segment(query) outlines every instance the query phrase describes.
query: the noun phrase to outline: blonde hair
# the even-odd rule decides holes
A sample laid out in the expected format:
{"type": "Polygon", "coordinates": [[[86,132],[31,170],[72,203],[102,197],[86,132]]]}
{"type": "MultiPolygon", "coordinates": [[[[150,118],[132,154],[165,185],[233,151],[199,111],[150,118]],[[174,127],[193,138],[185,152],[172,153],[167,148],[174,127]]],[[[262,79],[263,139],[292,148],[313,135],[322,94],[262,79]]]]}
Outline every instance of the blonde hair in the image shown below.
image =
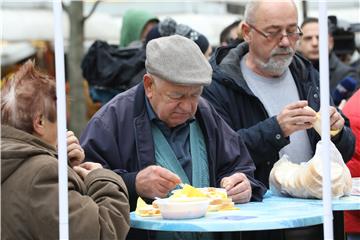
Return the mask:
{"type": "Polygon", "coordinates": [[[52,122],[56,122],[56,92],[55,79],[35,69],[34,62],[29,59],[13,76],[4,83],[1,90],[1,118],[2,124],[11,126],[27,132],[31,134],[34,132],[33,126],[33,122],[36,117],[44,117],[52,122]]]}

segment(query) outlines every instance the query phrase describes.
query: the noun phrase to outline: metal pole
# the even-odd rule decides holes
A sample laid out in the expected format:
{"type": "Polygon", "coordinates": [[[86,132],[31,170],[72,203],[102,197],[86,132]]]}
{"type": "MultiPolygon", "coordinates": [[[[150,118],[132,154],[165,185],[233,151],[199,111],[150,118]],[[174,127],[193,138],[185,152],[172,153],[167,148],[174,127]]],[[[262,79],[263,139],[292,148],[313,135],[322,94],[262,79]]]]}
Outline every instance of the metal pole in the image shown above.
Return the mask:
{"type": "Polygon", "coordinates": [[[329,65],[328,42],[328,30],[327,5],[325,1],[319,1],[319,47],[320,53],[319,57],[320,61],[320,90],[321,112],[321,129],[323,146],[321,154],[323,167],[323,177],[322,182],[323,186],[323,190],[322,194],[323,198],[324,225],[324,240],[333,240],[333,220],[331,200],[331,183],[330,154],[330,131],[329,94],[329,65]]]}
{"type": "Polygon", "coordinates": [[[54,23],[55,58],[56,74],[56,83],[57,105],[57,122],[58,144],[58,159],[59,165],[58,169],[59,177],[59,233],[59,239],[64,240],[69,239],[68,200],[68,176],[67,167],[68,169],[67,160],[66,127],[66,107],[64,65],[64,52],[62,20],[62,6],[60,0],[53,1],[54,23]]]}
{"type": "Polygon", "coordinates": [[[302,3],[303,17],[303,19],[306,19],[308,15],[307,12],[308,14],[308,6],[307,8],[308,4],[306,0],[303,0],[302,3]]]}

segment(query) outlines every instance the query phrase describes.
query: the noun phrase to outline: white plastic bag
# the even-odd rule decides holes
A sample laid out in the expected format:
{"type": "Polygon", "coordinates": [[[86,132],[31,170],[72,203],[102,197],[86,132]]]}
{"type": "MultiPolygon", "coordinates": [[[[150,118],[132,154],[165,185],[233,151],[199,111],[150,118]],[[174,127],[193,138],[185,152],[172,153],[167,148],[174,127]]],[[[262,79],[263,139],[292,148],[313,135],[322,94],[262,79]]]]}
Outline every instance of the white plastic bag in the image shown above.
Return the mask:
{"type": "MultiPolygon", "coordinates": [[[[297,164],[293,163],[289,160],[287,155],[285,155],[275,163],[269,177],[270,189],[274,194],[305,198],[315,198],[322,199],[322,186],[323,166],[321,156],[321,150],[323,146],[322,140],[317,143],[315,155],[307,163],[297,164]]],[[[330,142],[331,179],[332,197],[337,198],[350,193],[351,189],[351,177],[350,172],[343,160],[342,156],[334,144],[330,142]]]]}

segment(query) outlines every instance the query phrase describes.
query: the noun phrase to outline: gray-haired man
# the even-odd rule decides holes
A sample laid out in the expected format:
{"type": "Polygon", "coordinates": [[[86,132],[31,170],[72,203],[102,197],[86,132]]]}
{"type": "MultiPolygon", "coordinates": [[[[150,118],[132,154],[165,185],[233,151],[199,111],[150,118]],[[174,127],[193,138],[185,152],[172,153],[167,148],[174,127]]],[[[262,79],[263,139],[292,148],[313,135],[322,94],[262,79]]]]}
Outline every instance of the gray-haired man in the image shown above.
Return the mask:
{"type": "MultiPolygon", "coordinates": [[[[242,25],[242,33],[246,42],[235,47],[218,49],[211,61],[214,70],[212,84],[204,89],[204,97],[209,100],[223,118],[243,139],[256,165],[255,177],[268,186],[269,174],[275,162],[286,153],[292,162],[307,162],[314,154],[316,143],[320,140],[320,136],[312,128],[316,118],[315,112],[304,107],[309,106],[318,112],[320,108],[319,75],[309,61],[295,53],[296,44],[302,33],[298,26],[298,13],[294,1],[262,1],[249,1],[245,11],[245,19],[242,25]]],[[[341,130],[332,140],[341,153],[345,161],[349,160],[354,152],[355,140],[348,123],[334,107],[330,107],[330,125],[333,130],[341,130]]],[[[320,239],[317,237],[313,238],[302,232],[298,236],[302,238],[289,237],[285,239],[320,239]]],[[[265,235],[257,239],[282,239],[277,236],[273,238],[265,235]]]]}
{"type": "Polygon", "coordinates": [[[85,151],[88,161],[98,162],[115,171],[122,176],[128,188],[130,199],[131,210],[135,209],[136,200],[138,196],[149,199],[156,197],[164,197],[180,182],[189,183],[197,187],[205,187],[209,186],[226,188],[229,196],[237,203],[243,203],[251,200],[260,201],[265,191],[264,186],[253,177],[255,167],[239,135],[230,128],[207,102],[200,97],[204,85],[210,84],[212,71],[209,64],[197,45],[193,41],[177,35],[152,40],[148,43],[146,51],[147,56],[146,65],[146,72],[143,83],[117,96],[100,110],[90,121],[81,138],[81,143],[85,151]]]}

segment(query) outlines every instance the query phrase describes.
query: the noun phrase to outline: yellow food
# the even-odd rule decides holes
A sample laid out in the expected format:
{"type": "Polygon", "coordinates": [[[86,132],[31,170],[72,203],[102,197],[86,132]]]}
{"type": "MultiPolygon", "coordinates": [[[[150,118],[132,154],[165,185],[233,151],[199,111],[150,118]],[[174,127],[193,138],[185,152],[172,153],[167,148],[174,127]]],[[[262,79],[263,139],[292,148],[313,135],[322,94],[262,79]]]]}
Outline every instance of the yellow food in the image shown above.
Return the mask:
{"type": "Polygon", "coordinates": [[[151,204],[146,204],[144,200],[142,198],[138,197],[137,202],[137,204],[135,212],[138,215],[144,217],[158,216],[160,215],[160,211],[156,205],[155,204],[149,205],[151,204]]]}
{"type": "Polygon", "coordinates": [[[174,194],[169,198],[172,199],[181,199],[181,201],[191,201],[191,198],[201,198],[205,197],[210,199],[211,200],[209,206],[208,211],[214,212],[214,211],[237,210],[238,208],[234,207],[234,201],[233,203],[231,198],[228,198],[226,191],[223,189],[216,188],[212,187],[202,188],[196,188],[191,186],[187,184],[185,184],[183,188],[178,190],[174,191],[174,194]]]}
{"type": "MultiPolygon", "coordinates": [[[[190,185],[185,184],[182,189],[179,189],[173,192],[173,195],[170,196],[169,199],[175,202],[181,202],[196,201],[200,199],[208,198],[210,199],[210,203],[208,208],[208,212],[224,211],[229,210],[237,210],[240,208],[236,208],[234,203],[231,198],[228,198],[226,191],[222,189],[210,187],[206,188],[196,188],[190,185]]],[[[156,202],[156,200],[151,203],[153,204],[146,204],[144,200],[139,197],[137,200],[137,204],[135,212],[138,215],[144,217],[159,216],[160,212],[159,208],[156,202]]]]}
{"type": "Polygon", "coordinates": [[[208,197],[203,192],[196,188],[190,185],[186,184],[185,184],[183,188],[176,191],[174,193],[170,198],[182,198],[203,197],[208,197]]]}
{"type": "MultiPolygon", "coordinates": [[[[321,137],[321,116],[320,112],[317,112],[316,115],[317,119],[314,124],[314,128],[319,134],[321,137]]],[[[332,137],[337,135],[340,131],[340,129],[335,129],[337,130],[330,130],[330,134],[332,137]]]]}
{"type": "MultiPolygon", "coordinates": [[[[316,112],[316,116],[316,120],[313,126],[313,127],[320,136],[321,136],[321,116],[320,112],[316,112]]],[[[332,137],[337,135],[340,131],[340,129],[336,129],[334,130],[330,130],[330,134],[332,137]]],[[[304,108],[315,112],[311,107],[308,106],[304,107],[304,108]]]]}

